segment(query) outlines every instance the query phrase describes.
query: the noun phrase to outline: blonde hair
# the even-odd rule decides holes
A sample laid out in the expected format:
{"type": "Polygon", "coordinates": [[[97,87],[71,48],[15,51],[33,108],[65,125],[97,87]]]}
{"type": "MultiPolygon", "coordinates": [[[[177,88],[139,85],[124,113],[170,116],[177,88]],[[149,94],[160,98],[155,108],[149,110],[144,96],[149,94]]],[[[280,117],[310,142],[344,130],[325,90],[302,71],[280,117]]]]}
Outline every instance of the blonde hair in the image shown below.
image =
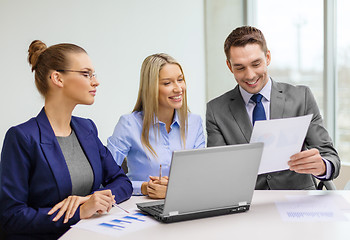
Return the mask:
{"type": "MultiPolygon", "coordinates": [[[[140,78],[140,82],[137,102],[136,103],[133,112],[138,111],[143,111],[143,125],[141,137],[141,142],[143,146],[147,148],[150,153],[157,158],[157,153],[151,145],[149,141],[149,133],[151,126],[155,124],[156,117],[158,117],[158,111],[159,79],[159,74],[161,69],[167,64],[174,64],[178,65],[183,75],[183,79],[186,84],[185,77],[181,65],[172,57],[163,53],[150,55],[143,61],[141,69],[140,78]]],[[[187,94],[185,89],[183,96],[183,103],[180,109],[177,110],[180,122],[180,131],[181,139],[183,147],[185,146],[188,122],[187,94]]],[[[156,128],[154,131],[156,132],[156,128]]],[[[158,130],[159,132],[159,125],[158,130]]]]}

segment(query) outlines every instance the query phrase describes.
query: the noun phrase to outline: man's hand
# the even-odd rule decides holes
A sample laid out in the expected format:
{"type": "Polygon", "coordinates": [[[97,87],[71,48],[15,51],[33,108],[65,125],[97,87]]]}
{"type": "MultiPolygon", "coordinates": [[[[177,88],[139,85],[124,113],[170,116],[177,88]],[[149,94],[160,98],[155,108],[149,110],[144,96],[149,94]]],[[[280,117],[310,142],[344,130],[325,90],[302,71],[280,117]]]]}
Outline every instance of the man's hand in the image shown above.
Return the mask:
{"type": "Polygon", "coordinates": [[[290,165],[290,170],[294,171],[298,173],[311,174],[315,176],[325,175],[326,171],[326,165],[323,160],[318,150],[319,149],[314,148],[312,149],[303,151],[291,156],[290,160],[288,163],[289,167],[290,165]]]}

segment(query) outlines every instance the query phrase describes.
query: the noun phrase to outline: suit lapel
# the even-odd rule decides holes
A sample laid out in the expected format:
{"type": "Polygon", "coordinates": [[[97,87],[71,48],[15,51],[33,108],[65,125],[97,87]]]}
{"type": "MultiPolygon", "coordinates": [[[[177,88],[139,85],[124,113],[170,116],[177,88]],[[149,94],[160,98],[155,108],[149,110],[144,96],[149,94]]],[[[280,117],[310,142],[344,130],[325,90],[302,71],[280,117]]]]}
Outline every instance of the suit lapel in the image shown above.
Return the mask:
{"type": "Polygon", "coordinates": [[[81,127],[79,123],[79,119],[74,117],[72,117],[71,124],[72,129],[74,130],[80,144],[85,154],[85,155],[89,161],[93,171],[94,175],[94,181],[92,190],[93,189],[98,189],[99,187],[99,183],[101,183],[103,179],[99,179],[102,174],[97,171],[101,171],[100,161],[96,161],[96,159],[100,159],[99,150],[97,146],[96,140],[93,133],[92,129],[90,127],[89,129],[81,127]]]}
{"type": "Polygon", "coordinates": [[[236,121],[246,140],[248,142],[250,141],[252,130],[252,125],[245,107],[245,104],[241,95],[239,91],[238,84],[233,90],[231,99],[231,103],[229,105],[230,110],[232,115],[236,121]]]}
{"type": "Polygon", "coordinates": [[[282,89],[278,83],[274,81],[270,80],[272,81],[271,95],[270,104],[270,119],[278,119],[283,118],[284,109],[285,105],[285,96],[282,89]]]}
{"type": "MultiPolygon", "coordinates": [[[[232,115],[236,121],[247,142],[249,142],[251,137],[252,129],[252,125],[245,107],[245,104],[239,90],[238,85],[232,90],[231,102],[229,106],[232,115]]],[[[270,107],[270,119],[278,119],[283,118],[284,109],[285,105],[285,96],[283,90],[277,82],[271,80],[272,82],[271,92],[270,107]]]]}
{"type": "Polygon", "coordinates": [[[36,118],[37,123],[40,130],[40,142],[42,150],[46,158],[46,160],[55,178],[59,194],[61,199],[64,199],[67,195],[71,195],[72,189],[72,185],[68,168],[62,152],[55,135],[43,108],[39,114],[36,118]]]}

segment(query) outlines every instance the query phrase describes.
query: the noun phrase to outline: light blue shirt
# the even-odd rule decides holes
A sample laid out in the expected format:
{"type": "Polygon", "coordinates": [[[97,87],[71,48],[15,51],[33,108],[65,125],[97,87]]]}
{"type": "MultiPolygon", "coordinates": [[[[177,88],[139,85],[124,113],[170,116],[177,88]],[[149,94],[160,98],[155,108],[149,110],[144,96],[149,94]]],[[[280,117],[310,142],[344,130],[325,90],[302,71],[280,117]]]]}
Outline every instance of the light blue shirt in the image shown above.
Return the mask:
{"type": "MultiPolygon", "coordinates": [[[[264,107],[266,118],[268,121],[270,118],[270,99],[271,95],[272,83],[270,77],[267,83],[259,93],[263,96],[262,101],[262,103],[264,107]]],[[[239,85],[239,89],[243,99],[244,100],[246,109],[249,116],[251,123],[253,123],[253,111],[256,104],[255,102],[251,100],[252,94],[246,91],[240,86],[239,85]]],[[[329,179],[331,175],[332,169],[331,163],[326,159],[322,158],[326,165],[326,174],[322,176],[314,176],[320,179],[329,179]]]]}
{"type": "Polygon", "coordinates": [[[185,149],[182,145],[180,130],[180,123],[176,110],[169,134],[164,123],[157,119],[155,124],[150,127],[149,136],[149,141],[159,158],[154,157],[141,143],[141,137],[143,122],[142,112],[135,112],[121,116],[115,128],[112,136],[107,139],[107,146],[118,165],[121,165],[125,157],[127,157],[128,172],[127,174],[131,181],[134,189],[133,195],[141,195],[141,186],[143,182],[149,182],[149,176],[159,176],[160,163],[162,166],[162,176],[168,176],[173,150],[205,148],[205,139],[203,131],[202,121],[201,116],[189,113],[188,116],[188,132],[186,136],[186,145],[185,149]],[[158,122],[159,124],[159,132],[158,129],[158,122]]]}

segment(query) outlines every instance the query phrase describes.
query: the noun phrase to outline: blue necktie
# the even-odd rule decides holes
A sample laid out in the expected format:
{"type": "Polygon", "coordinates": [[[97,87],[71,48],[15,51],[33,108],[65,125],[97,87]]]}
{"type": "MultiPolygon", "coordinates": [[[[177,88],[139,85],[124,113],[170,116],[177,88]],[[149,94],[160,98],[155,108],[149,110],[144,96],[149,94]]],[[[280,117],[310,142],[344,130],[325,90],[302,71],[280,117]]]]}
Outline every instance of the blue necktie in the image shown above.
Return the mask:
{"type": "Polygon", "coordinates": [[[263,105],[261,101],[263,96],[262,95],[258,93],[259,94],[254,94],[250,99],[256,103],[256,105],[253,111],[253,125],[254,127],[255,121],[263,120],[267,120],[266,119],[265,111],[263,105]]]}

